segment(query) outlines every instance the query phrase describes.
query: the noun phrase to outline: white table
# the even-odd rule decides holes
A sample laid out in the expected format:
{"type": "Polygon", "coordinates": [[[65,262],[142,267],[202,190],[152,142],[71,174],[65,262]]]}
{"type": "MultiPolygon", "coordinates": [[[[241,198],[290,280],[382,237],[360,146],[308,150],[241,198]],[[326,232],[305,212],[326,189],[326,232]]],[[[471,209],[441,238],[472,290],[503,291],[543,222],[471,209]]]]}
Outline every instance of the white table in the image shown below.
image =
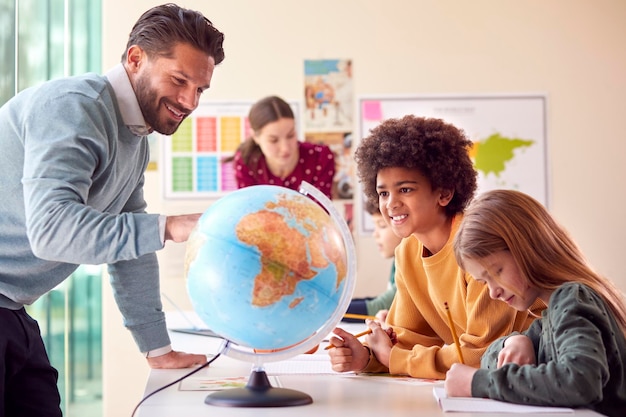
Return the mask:
{"type": "MultiPolygon", "coordinates": [[[[437,416],[463,417],[494,416],[486,413],[443,413],[433,396],[433,385],[414,385],[388,381],[383,378],[340,374],[294,374],[277,376],[282,387],[301,391],[311,396],[313,400],[312,404],[288,407],[258,407],[250,408],[207,405],[204,401],[209,391],[180,391],[177,383],[147,399],[139,409],[137,415],[141,417],[208,416],[233,417],[243,416],[294,417],[339,417],[354,416],[365,417],[369,416],[382,417],[426,417],[437,416]]],[[[217,352],[221,343],[221,339],[172,332],[171,336],[174,349],[188,352],[213,354],[217,352]]],[[[197,373],[192,377],[248,376],[251,370],[251,364],[222,355],[208,367],[197,373]]],[[[190,370],[151,370],[145,391],[146,395],[186,374],[190,370]]],[[[583,417],[596,417],[601,415],[588,410],[578,410],[572,414],[532,414],[533,417],[553,417],[560,416],[583,417]]],[[[327,355],[326,351],[320,350],[315,355],[327,355]]],[[[168,323],[172,324],[173,320],[168,315],[168,323]]]]}

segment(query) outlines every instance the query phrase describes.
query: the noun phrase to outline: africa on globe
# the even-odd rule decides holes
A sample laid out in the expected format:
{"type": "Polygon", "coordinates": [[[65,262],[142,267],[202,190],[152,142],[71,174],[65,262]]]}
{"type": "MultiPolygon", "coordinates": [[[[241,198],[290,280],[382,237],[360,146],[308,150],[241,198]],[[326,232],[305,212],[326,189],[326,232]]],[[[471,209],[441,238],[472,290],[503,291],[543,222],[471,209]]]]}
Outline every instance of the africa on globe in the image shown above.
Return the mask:
{"type": "Polygon", "coordinates": [[[188,291],[194,310],[209,328],[224,338],[239,345],[261,351],[274,351],[300,344],[318,331],[331,317],[335,317],[343,299],[349,300],[345,293],[349,266],[345,237],[334,218],[317,202],[305,195],[283,187],[260,185],[245,188],[232,192],[213,203],[201,217],[187,244],[185,271],[188,291]]]}

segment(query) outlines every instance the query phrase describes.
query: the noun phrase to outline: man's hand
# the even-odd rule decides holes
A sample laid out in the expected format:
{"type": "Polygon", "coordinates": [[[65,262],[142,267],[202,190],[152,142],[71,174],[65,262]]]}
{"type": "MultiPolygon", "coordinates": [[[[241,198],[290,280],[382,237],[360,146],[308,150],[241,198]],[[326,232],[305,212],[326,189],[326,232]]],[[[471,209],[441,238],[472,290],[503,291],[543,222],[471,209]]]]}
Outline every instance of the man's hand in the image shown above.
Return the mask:
{"type": "Polygon", "coordinates": [[[191,232],[196,225],[201,213],[173,216],[167,216],[165,227],[165,240],[171,240],[178,243],[187,241],[191,232]]]}
{"type": "Polygon", "coordinates": [[[206,355],[192,354],[174,351],[170,351],[169,353],[154,357],[147,358],[149,366],[153,369],[168,369],[187,368],[202,365],[206,363],[207,359],[206,355]]]}

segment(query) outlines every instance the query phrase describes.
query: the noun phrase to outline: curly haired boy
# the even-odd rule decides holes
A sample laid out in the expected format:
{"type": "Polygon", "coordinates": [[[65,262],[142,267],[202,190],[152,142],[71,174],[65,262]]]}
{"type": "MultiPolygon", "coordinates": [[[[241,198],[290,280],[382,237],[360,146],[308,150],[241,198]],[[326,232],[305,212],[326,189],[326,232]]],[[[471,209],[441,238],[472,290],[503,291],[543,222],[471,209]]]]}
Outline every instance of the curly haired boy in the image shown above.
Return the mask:
{"type": "Polygon", "coordinates": [[[476,189],[476,174],[468,152],[473,144],[460,129],[439,119],[409,116],[398,119],[388,119],[372,130],[369,136],[362,140],[355,153],[359,178],[368,199],[378,204],[385,220],[397,235],[404,238],[396,251],[396,277],[397,291],[384,326],[373,320],[366,321],[373,333],[367,336],[365,345],[349,333],[337,327],[330,343],[337,348],[328,350],[334,371],[386,372],[422,378],[443,379],[451,365],[460,360],[471,366],[479,367],[482,354],[492,341],[511,332],[525,330],[546,305],[538,299],[528,311],[518,312],[501,302],[490,298],[488,288],[474,280],[457,265],[453,250],[452,243],[466,206],[472,198],[476,189]],[[445,303],[448,303],[459,342],[458,351],[449,324],[445,303]]]}

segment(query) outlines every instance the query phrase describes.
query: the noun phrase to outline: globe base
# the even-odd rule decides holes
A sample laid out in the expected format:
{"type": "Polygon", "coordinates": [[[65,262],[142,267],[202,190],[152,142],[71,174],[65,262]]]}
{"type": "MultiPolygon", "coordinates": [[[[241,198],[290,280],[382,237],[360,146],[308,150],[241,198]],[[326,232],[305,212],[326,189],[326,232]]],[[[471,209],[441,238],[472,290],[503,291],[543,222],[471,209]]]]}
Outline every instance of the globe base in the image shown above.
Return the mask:
{"type": "Polygon", "coordinates": [[[312,398],[307,394],[296,390],[272,387],[265,371],[259,370],[253,370],[250,375],[246,387],[229,389],[209,394],[205,399],[205,403],[210,405],[232,407],[280,407],[306,405],[312,403],[312,398]]]}

